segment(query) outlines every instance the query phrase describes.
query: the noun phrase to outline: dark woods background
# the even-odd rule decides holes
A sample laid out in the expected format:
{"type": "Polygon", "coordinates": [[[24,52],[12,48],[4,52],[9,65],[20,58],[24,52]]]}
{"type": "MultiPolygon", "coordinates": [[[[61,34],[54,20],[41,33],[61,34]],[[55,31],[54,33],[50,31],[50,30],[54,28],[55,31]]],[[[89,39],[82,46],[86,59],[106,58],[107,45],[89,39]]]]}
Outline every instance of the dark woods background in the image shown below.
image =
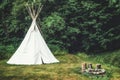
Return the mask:
{"type": "MultiPolygon", "coordinates": [[[[37,21],[40,26],[42,32],[41,32],[51,50],[53,51],[58,50],[65,50],[71,52],[69,53],[82,52],[93,53],[97,53],[105,51],[109,51],[113,50],[120,49],[120,1],[118,0],[101,0],[103,1],[97,0],[41,0],[44,5],[42,11],[39,16],[37,21]]],[[[20,44],[24,37],[31,24],[32,20],[27,11],[25,7],[25,3],[29,1],[27,0],[1,0],[0,3],[0,54],[2,59],[6,53],[7,55],[14,52],[20,44]]],[[[33,4],[39,4],[39,0],[33,4]]]]}

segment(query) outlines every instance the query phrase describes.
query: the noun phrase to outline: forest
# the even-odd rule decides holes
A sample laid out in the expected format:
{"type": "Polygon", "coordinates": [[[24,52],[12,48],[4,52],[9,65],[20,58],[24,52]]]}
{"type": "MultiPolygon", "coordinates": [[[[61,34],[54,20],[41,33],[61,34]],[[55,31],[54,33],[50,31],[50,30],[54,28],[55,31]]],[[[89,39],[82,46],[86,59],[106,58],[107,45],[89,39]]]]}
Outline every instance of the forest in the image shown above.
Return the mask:
{"type": "MultiPolygon", "coordinates": [[[[37,21],[40,26],[41,32],[48,45],[52,51],[60,50],[64,50],[74,54],[74,53],[79,52],[85,52],[88,54],[94,53],[98,54],[102,52],[111,51],[117,50],[120,49],[120,20],[119,22],[120,16],[120,1],[118,0],[106,0],[102,1],[94,0],[61,0],[63,1],[55,0],[39,0],[34,3],[35,4],[39,4],[40,1],[44,6],[39,16],[37,21]]],[[[0,54],[1,52],[0,58],[4,58],[11,53],[12,54],[17,48],[19,46],[31,24],[32,19],[31,18],[26,9],[25,4],[26,2],[30,2],[33,0],[1,0],[0,3],[0,54]],[[8,55],[7,51],[8,52],[10,53],[8,55]]]]}
{"type": "MultiPolygon", "coordinates": [[[[49,46],[53,51],[58,49],[63,50],[65,50],[71,53],[79,52],[96,53],[97,53],[119,49],[120,49],[120,20],[119,22],[120,16],[120,1],[118,0],[105,0],[101,1],[95,0],[48,0],[41,0],[42,4],[44,5],[42,10],[37,21],[40,26],[40,28],[42,32],[42,34],[46,41],[49,46]]],[[[14,51],[19,45],[23,39],[27,31],[28,30],[32,20],[27,11],[25,7],[25,3],[29,1],[30,3],[30,0],[1,0],[0,3],[0,48],[0,52],[3,53],[14,51]]],[[[34,3],[38,5],[39,2],[34,3]]]]}

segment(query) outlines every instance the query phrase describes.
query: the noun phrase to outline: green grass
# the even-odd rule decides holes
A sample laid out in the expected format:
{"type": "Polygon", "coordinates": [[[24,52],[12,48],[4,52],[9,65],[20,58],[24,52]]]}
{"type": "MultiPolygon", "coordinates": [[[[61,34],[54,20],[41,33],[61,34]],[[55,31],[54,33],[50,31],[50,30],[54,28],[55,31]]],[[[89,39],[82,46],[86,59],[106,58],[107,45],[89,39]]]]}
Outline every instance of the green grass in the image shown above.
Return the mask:
{"type": "Polygon", "coordinates": [[[80,68],[81,70],[81,63],[85,62],[88,63],[92,63],[95,68],[95,64],[99,62],[97,61],[93,61],[96,59],[90,59],[93,58],[83,53],[79,53],[75,55],[69,54],[65,54],[57,56],[56,56],[59,61],[60,59],[60,63],[52,64],[37,65],[33,66],[34,65],[30,66],[31,65],[27,66],[10,65],[6,64],[6,61],[8,60],[1,60],[0,63],[0,80],[120,80],[120,69],[116,67],[112,66],[110,66],[107,64],[102,64],[102,67],[106,69],[107,70],[107,74],[106,75],[102,77],[103,76],[98,76],[82,74],[80,68]]]}

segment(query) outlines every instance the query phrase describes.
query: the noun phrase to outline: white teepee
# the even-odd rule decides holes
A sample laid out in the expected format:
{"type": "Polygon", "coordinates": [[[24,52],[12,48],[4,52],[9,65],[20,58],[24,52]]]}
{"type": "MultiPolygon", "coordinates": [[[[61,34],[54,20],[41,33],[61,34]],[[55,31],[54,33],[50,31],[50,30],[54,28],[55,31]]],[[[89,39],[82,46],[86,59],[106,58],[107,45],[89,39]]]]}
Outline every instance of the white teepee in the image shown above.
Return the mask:
{"type": "Polygon", "coordinates": [[[32,6],[31,8],[28,4],[27,8],[33,20],[31,25],[24,39],[19,47],[13,55],[9,60],[7,63],[9,64],[13,64],[26,65],[32,65],[41,64],[45,63],[46,64],[59,62],[54,56],[48,47],[41,34],[38,28],[36,21],[36,19],[42,8],[42,6],[39,6],[37,10],[37,12],[35,12],[35,8],[34,10],[32,6]]]}

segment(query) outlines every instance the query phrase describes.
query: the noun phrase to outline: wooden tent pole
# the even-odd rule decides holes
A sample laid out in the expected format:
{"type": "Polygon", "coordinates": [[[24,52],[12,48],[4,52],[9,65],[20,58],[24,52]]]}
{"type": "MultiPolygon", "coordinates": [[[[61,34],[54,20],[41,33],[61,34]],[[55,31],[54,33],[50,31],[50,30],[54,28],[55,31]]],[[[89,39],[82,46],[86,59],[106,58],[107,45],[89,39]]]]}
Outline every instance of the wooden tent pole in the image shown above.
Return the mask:
{"type": "Polygon", "coordinates": [[[34,18],[34,17],[31,10],[30,6],[27,6],[28,10],[28,12],[30,15],[33,20],[34,18]]]}
{"type": "Polygon", "coordinates": [[[37,18],[43,7],[43,5],[39,6],[35,17],[37,18]]]}

